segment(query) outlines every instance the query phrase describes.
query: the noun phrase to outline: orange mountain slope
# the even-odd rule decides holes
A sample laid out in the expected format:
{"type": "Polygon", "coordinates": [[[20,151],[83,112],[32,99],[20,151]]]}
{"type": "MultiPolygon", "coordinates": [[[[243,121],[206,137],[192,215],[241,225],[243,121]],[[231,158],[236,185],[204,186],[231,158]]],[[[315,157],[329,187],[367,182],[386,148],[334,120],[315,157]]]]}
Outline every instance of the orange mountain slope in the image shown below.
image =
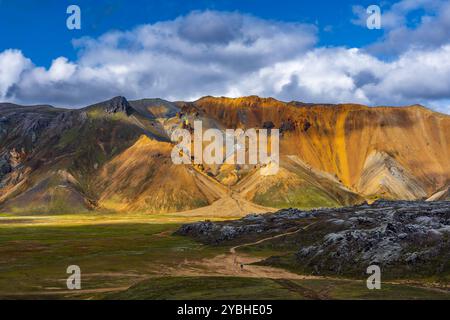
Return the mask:
{"type": "Polygon", "coordinates": [[[421,106],[395,107],[369,107],[353,104],[328,105],[287,102],[252,96],[243,98],[205,97],[193,102],[171,102],[158,99],[146,99],[129,102],[122,96],[78,110],[59,109],[48,106],[20,106],[0,103],[0,208],[4,211],[60,211],[104,209],[129,211],[164,212],[186,211],[215,204],[207,215],[233,215],[229,208],[236,208],[239,216],[253,211],[261,212],[266,208],[340,206],[378,198],[399,199],[429,199],[442,198],[441,194],[450,184],[450,116],[434,112],[421,106]],[[191,127],[194,120],[203,120],[203,128],[276,128],[280,130],[280,169],[277,175],[265,177],[259,174],[259,165],[173,165],[170,155],[173,145],[169,138],[174,128],[191,127]]]}
{"type": "Polygon", "coordinates": [[[420,106],[400,107],[369,107],[351,104],[341,105],[319,105],[295,103],[285,103],[272,99],[253,97],[235,99],[206,97],[192,104],[209,116],[221,120],[229,127],[263,127],[264,123],[269,121],[284,132],[281,144],[281,153],[285,155],[295,155],[316,169],[335,175],[347,187],[366,196],[377,195],[378,189],[374,186],[390,179],[405,185],[403,190],[392,192],[383,189],[379,196],[410,199],[423,197],[446,185],[450,178],[450,117],[432,111],[420,106]],[[372,165],[374,154],[383,154],[384,160],[380,160],[375,165],[386,169],[371,168],[371,174],[367,173],[368,167],[372,165]]]}

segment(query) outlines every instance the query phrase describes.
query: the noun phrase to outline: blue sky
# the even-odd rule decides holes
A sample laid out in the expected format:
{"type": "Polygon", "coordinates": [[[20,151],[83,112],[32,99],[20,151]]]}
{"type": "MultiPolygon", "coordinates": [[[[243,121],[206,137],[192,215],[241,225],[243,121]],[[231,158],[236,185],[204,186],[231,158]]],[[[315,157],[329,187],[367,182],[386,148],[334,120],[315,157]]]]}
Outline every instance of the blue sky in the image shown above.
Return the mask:
{"type": "Polygon", "coordinates": [[[443,112],[449,112],[450,88],[449,44],[450,12],[449,1],[437,0],[366,1],[360,0],[327,1],[247,0],[174,0],[131,1],[0,0],[0,100],[24,103],[50,103],[65,106],[77,107],[115,95],[121,94],[131,98],[158,97],[169,99],[195,99],[203,95],[269,95],[280,99],[319,102],[358,102],[370,105],[401,105],[421,103],[443,112]],[[365,26],[366,8],[373,3],[379,5],[382,11],[382,30],[370,30],[365,26]],[[82,30],[67,30],[66,25],[66,7],[75,3],[81,8],[82,30]],[[438,83],[423,85],[429,77],[430,81],[443,80],[438,83]],[[410,79],[420,73],[422,81],[410,79]]]}
{"type": "Polygon", "coordinates": [[[344,0],[340,1],[320,0],[311,1],[299,0],[155,0],[148,1],[138,0],[129,1],[117,0],[102,1],[82,0],[0,0],[0,51],[10,48],[19,48],[36,63],[40,65],[49,66],[55,56],[65,56],[71,59],[76,59],[76,53],[70,41],[74,38],[85,36],[96,37],[110,30],[127,30],[141,24],[153,23],[164,20],[170,20],[195,10],[237,11],[243,13],[248,13],[266,19],[316,24],[320,33],[320,45],[331,45],[362,46],[372,42],[381,35],[381,31],[364,29],[351,23],[353,17],[352,6],[356,4],[368,7],[373,1],[364,1],[344,0]],[[82,29],[78,31],[68,30],[65,26],[67,16],[66,9],[69,4],[78,4],[82,10],[82,29]]]}

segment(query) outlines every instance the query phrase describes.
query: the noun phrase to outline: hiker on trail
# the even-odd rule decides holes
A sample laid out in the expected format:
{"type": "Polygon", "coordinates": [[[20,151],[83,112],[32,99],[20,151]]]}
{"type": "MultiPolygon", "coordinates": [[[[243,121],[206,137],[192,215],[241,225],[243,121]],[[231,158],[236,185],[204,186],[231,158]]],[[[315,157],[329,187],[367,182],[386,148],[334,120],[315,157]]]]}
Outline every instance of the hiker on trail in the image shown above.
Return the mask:
{"type": "Polygon", "coordinates": [[[244,269],[244,265],[242,264],[240,264],[241,268],[242,271],[244,269]]]}

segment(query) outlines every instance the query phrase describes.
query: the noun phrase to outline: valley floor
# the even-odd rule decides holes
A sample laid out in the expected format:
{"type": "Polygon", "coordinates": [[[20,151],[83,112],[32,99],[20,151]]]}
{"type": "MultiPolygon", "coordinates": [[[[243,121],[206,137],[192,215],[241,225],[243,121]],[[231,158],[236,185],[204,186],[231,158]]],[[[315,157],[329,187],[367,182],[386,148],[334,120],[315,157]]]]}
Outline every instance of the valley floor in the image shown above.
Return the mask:
{"type": "MultiPolygon", "coordinates": [[[[448,290],[431,287],[425,283],[392,281],[384,283],[381,290],[368,290],[364,279],[345,279],[302,275],[278,268],[253,264],[273,254],[269,251],[259,252],[246,249],[285,234],[235,246],[210,246],[201,244],[187,237],[172,235],[182,223],[213,218],[192,212],[188,214],[164,214],[159,215],[100,213],[85,215],[23,216],[0,214],[0,299],[225,299],[450,299],[450,294],[448,290]],[[66,288],[67,270],[68,265],[77,265],[81,267],[82,290],[71,291],[66,288]]],[[[219,221],[230,217],[226,215],[214,219],[219,221]]],[[[293,232],[303,232],[306,228],[293,232]]]]}

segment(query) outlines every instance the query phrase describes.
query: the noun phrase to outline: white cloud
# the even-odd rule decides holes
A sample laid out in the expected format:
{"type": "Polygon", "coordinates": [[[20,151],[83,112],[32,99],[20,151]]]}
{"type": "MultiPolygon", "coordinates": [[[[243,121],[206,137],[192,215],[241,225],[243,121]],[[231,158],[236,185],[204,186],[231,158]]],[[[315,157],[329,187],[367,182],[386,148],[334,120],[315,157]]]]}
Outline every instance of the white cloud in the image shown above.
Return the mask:
{"type": "MultiPolygon", "coordinates": [[[[445,0],[402,0],[387,7],[387,3],[382,3],[382,25],[383,29],[391,30],[397,28],[405,26],[407,23],[407,15],[415,10],[422,9],[428,12],[437,12],[445,4],[445,0]]],[[[366,27],[366,21],[368,14],[365,7],[360,5],[356,5],[351,8],[356,17],[352,22],[357,25],[366,27]]]]}
{"type": "Polygon", "coordinates": [[[49,80],[54,81],[66,81],[72,77],[76,71],[76,65],[72,63],[68,62],[67,58],[63,57],[58,57],[60,58],[55,59],[52,64],[49,70],[48,69],[48,74],[49,80]]]}
{"type": "MultiPolygon", "coordinates": [[[[414,48],[418,49],[437,48],[443,45],[450,43],[450,2],[447,0],[403,0],[393,4],[389,7],[382,7],[382,17],[381,22],[382,28],[385,32],[381,39],[366,48],[372,54],[396,55],[414,48]],[[415,19],[410,15],[416,15],[415,19]],[[417,19],[415,23],[410,22],[417,19]]],[[[364,7],[358,5],[353,7],[353,11],[356,17],[352,22],[366,28],[366,20],[368,16],[364,7]]]]}
{"type": "Polygon", "coordinates": [[[7,50],[0,54],[0,99],[23,103],[50,103],[62,106],[82,106],[118,95],[123,95],[129,98],[159,97],[171,100],[193,100],[205,95],[240,96],[254,94],[288,100],[335,103],[344,102],[357,102],[372,105],[403,105],[417,103],[428,105],[447,113],[450,99],[450,45],[427,48],[411,48],[387,63],[365,50],[342,48],[315,48],[317,31],[314,26],[265,20],[242,14],[207,11],[194,13],[172,20],[142,26],[127,32],[109,32],[96,39],[84,38],[76,40],[74,44],[79,51],[79,60],[71,62],[64,57],[56,58],[48,69],[35,66],[17,50],[7,50]]]}
{"type": "Polygon", "coordinates": [[[10,99],[28,103],[47,102],[63,105],[81,105],[120,94],[132,98],[158,96],[170,99],[185,99],[194,98],[207,94],[222,94],[230,84],[259,70],[267,65],[288,60],[295,56],[312,48],[316,42],[316,27],[309,25],[268,21],[242,14],[208,11],[192,13],[176,19],[138,27],[129,32],[110,32],[96,39],[86,38],[75,40],[74,44],[79,51],[79,60],[74,64],[63,58],[56,58],[49,70],[35,68],[27,72],[8,95],[10,99]]]}
{"type": "Polygon", "coordinates": [[[261,94],[267,96],[273,96],[286,100],[298,100],[312,102],[334,103],[339,102],[353,102],[374,105],[407,105],[420,103],[448,113],[448,101],[450,97],[450,45],[437,49],[408,51],[392,62],[386,62],[358,49],[332,48],[322,48],[313,50],[290,61],[280,63],[264,68],[251,78],[235,83],[230,91],[237,95],[249,94],[261,94]]]}
{"type": "Polygon", "coordinates": [[[375,76],[380,76],[385,67],[383,63],[368,55],[360,53],[359,49],[331,48],[319,48],[311,51],[290,61],[284,62],[262,69],[257,76],[248,83],[263,84],[265,88],[258,88],[264,94],[278,97],[285,100],[299,100],[313,102],[333,103],[338,102],[350,102],[371,103],[362,89],[363,75],[371,80],[375,76]]]}
{"type": "Polygon", "coordinates": [[[20,79],[23,72],[27,69],[31,67],[31,61],[23,56],[19,50],[6,50],[0,53],[0,97],[5,98],[7,95],[8,91],[14,84],[18,83],[20,79]]]}
{"type": "Polygon", "coordinates": [[[436,105],[436,100],[441,100],[450,99],[450,44],[437,49],[421,50],[411,50],[400,56],[400,58],[389,64],[389,67],[379,83],[370,85],[366,88],[371,91],[373,98],[385,95],[384,102],[389,100],[395,103],[402,103],[400,102],[413,103],[417,102],[424,103],[435,101],[432,105],[436,105]]]}

